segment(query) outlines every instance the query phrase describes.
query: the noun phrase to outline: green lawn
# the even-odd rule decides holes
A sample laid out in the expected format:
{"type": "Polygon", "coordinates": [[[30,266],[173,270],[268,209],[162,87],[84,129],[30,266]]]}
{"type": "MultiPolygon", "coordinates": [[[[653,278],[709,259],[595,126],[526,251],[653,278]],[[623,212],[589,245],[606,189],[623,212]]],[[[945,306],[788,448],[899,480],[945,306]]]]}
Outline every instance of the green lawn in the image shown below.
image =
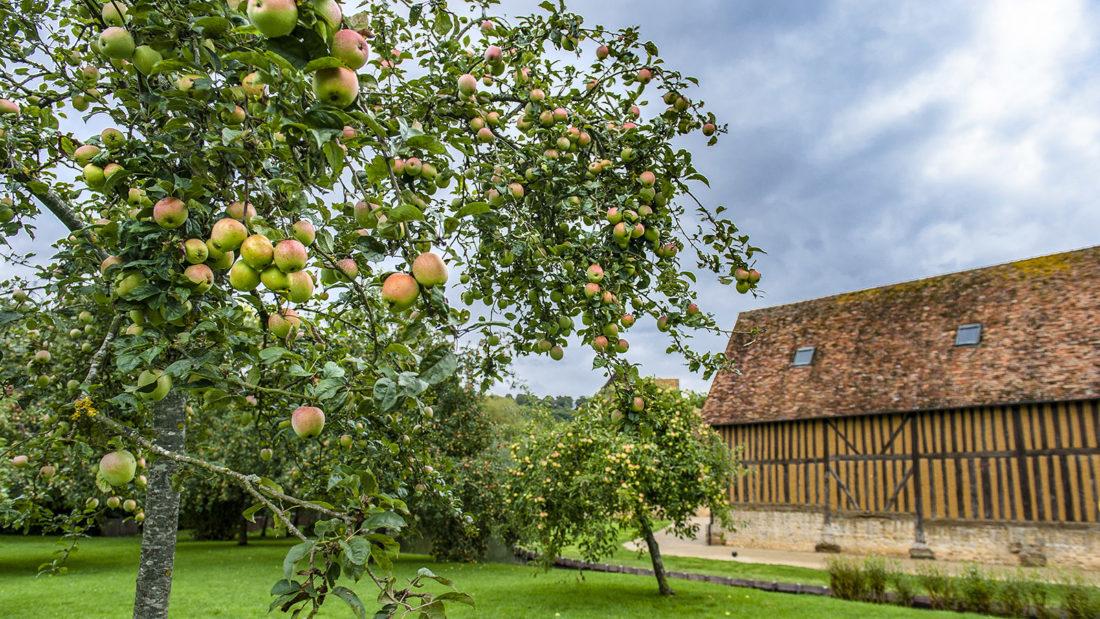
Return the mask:
{"type": "MultiPolygon", "coordinates": [[[[527,566],[496,564],[437,564],[422,556],[404,556],[396,568],[406,577],[423,565],[454,580],[459,589],[475,597],[477,608],[453,606],[453,617],[769,617],[879,617],[960,618],[966,615],[913,610],[840,601],[826,598],[761,592],[686,581],[673,581],[677,595],[669,599],[657,596],[652,578],[627,575],[586,573],[582,580],[575,572],[556,570],[546,573],[527,566]]],[[[0,613],[4,617],[130,617],[138,547],[137,538],[86,539],[72,558],[68,575],[36,578],[36,569],[57,547],[54,538],[0,536],[0,613]]],[[[281,576],[281,560],[291,542],[258,540],[243,548],[231,543],[181,541],[178,549],[171,611],[174,617],[263,617],[266,613],[270,585],[281,576]]],[[[323,617],[349,617],[350,613],[340,600],[331,600],[323,617]]],[[[363,582],[355,587],[365,601],[372,599],[370,586],[363,582]]]]}

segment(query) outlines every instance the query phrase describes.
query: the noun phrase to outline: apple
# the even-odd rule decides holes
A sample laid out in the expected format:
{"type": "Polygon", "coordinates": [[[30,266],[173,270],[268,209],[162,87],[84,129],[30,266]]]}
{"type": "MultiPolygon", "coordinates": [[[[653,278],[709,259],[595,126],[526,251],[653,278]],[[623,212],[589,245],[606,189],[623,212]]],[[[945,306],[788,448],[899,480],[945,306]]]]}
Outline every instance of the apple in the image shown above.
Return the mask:
{"type": "Polygon", "coordinates": [[[86,500],[84,505],[86,510],[94,510],[98,509],[100,503],[98,498],[94,497],[91,497],[86,500]]]}
{"type": "Polygon", "coordinates": [[[100,266],[100,270],[101,274],[106,275],[107,272],[111,267],[123,264],[121,258],[117,256],[111,255],[106,258],[101,262],[100,266]]]}
{"type": "Polygon", "coordinates": [[[50,464],[46,464],[40,468],[39,473],[42,478],[47,479],[52,478],[56,473],[56,467],[50,464]]]}
{"type": "Polygon", "coordinates": [[[629,344],[627,340],[619,338],[615,345],[615,352],[619,353],[623,353],[627,352],[629,348],[629,344]]]}
{"type": "Polygon", "coordinates": [[[222,117],[225,122],[230,125],[241,125],[246,120],[247,116],[245,109],[238,105],[234,105],[233,110],[226,110],[222,112],[222,117]]]}
{"type": "Polygon", "coordinates": [[[343,29],[335,33],[331,47],[332,56],[340,60],[348,69],[357,70],[366,63],[369,56],[369,46],[363,36],[355,30],[343,29]]]}
{"type": "Polygon", "coordinates": [[[620,321],[624,328],[629,328],[635,324],[636,320],[633,314],[628,313],[621,316],[620,321]]]}
{"type": "Polygon", "coordinates": [[[236,251],[241,245],[248,235],[247,228],[240,221],[230,218],[222,218],[215,223],[212,229],[210,240],[215,248],[222,252],[227,252],[236,251]]]}
{"type": "Polygon", "coordinates": [[[608,338],[602,335],[594,337],[592,344],[594,350],[601,353],[608,351],[609,342],[608,338]]]}
{"type": "Polygon", "coordinates": [[[716,131],[716,127],[714,123],[708,123],[710,122],[704,124],[702,128],[702,132],[705,136],[709,136],[713,135],[716,131]]]}
{"type": "Polygon", "coordinates": [[[8,99],[0,99],[0,115],[13,115],[18,116],[21,112],[20,106],[15,102],[8,99]]]}
{"type": "Polygon", "coordinates": [[[107,128],[102,131],[100,135],[102,141],[104,145],[111,149],[117,149],[122,147],[125,145],[126,141],[125,135],[117,128],[107,128]]]}
{"type": "Polygon", "coordinates": [[[275,265],[271,265],[264,269],[260,274],[261,281],[268,290],[274,292],[286,290],[289,286],[289,277],[275,265]]]}
{"type": "Polygon", "coordinates": [[[300,270],[288,274],[288,293],[287,297],[291,302],[300,303],[308,301],[313,296],[314,290],[314,284],[313,279],[309,272],[304,270],[300,270]]]}
{"type": "Polygon", "coordinates": [[[391,306],[392,311],[401,311],[409,308],[414,304],[419,293],[419,286],[416,279],[409,274],[397,272],[389,275],[383,282],[381,293],[382,300],[391,306]]]}
{"type": "Polygon", "coordinates": [[[699,314],[700,310],[697,304],[691,303],[687,306],[686,311],[688,315],[695,315],[699,314]]]}
{"type": "Polygon", "coordinates": [[[316,237],[316,230],[312,222],[305,220],[299,220],[292,225],[291,232],[291,236],[299,241],[306,246],[310,246],[314,241],[316,237]]]}
{"type": "Polygon", "coordinates": [[[260,273],[243,260],[238,260],[231,268],[229,274],[229,281],[231,286],[237,290],[246,292],[254,290],[260,285],[260,273]]]}
{"type": "Polygon", "coordinates": [[[291,417],[291,426],[296,435],[303,438],[319,436],[325,424],[325,416],[323,412],[320,408],[308,406],[301,406],[294,410],[291,417]]]}
{"type": "Polygon", "coordinates": [[[164,229],[175,229],[182,225],[187,220],[189,211],[187,205],[182,200],[172,197],[167,197],[158,201],[155,205],[153,211],[153,220],[164,229]]]}
{"type": "Polygon", "coordinates": [[[35,363],[42,364],[49,363],[51,359],[51,355],[49,351],[45,350],[37,350],[33,358],[35,363]]]}
{"type": "Polygon", "coordinates": [[[652,70],[648,68],[643,68],[637,71],[636,77],[637,81],[643,84],[646,84],[651,81],[652,77],[653,77],[652,70]]]}
{"type": "Polygon", "coordinates": [[[184,270],[184,276],[191,285],[194,286],[196,292],[200,294],[204,293],[210,289],[214,282],[214,275],[210,267],[204,264],[192,264],[184,270]]]}
{"type": "Polygon", "coordinates": [[[137,463],[132,453],[126,450],[118,450],[104,454],[99,463],[99,475],[112,486],[121,486],[129,483],[135,476],[137,463]]]}
{"type": "Polygon", "coordinates": [[[160,370],[144,370],[138,377],[136,393],[143,399],[156,402],[164,399],[170,390],[172,385],[171,377],[160,370]]]}
{"type": "Polygon", "coordinates": [[[586,274],[588,281],[598,283],[602,281],[604,277],[604,271],[601,265],[594,263],[588,267],[586,274]]]}
{"type": "Polygon", "coordinates": [[[131,336],[139,336],[144,333],[144,329],[141,325],[135,324],[130,324],[125,331],[125,334],[131,336]]]}
{"type": "Polygon", "coordinates": [[[529,98],[533,101],[543,101],[546,97],[545,93],[542,89],[534,88],[529,93],[529,98]]]}
{"type": "Polygon", "coordinates": [[[737,281],[735,287],[738,293],[743,294],[748,293],[751,289],[751,284],[747,281],[743,280],[741,281],[737,281]]]}
{"type": "Polygon", "coordinates": [[[484,59],[488,62],[492,62],[499,61],[502,57],[502,49],[496,45],[489,45],[486,49],[483,55],[484,59]]]}
{"type": "Polygon", "coordinates": [[[114,509],[118,509],[121,505],[122,501],[120,497],[116,496],[112,496],[107,499],[106,503],[108,507],[114,509]]]}
{"type": "Polygon", "coordinates": [[[330,28],[336,29],[342,21],[342,11],[339,3],[335,0],[315,0],[314,5],[314,12],[326,22],[330,28]]]}
{"type": "Polygon", "coordinates": [[[480,29],[484,32],[488,33],[493,31],[495,27],[494,21],[487,20],[483,20],[480,25],[480,29]]]}
{"type": "Polygon", "coordinates": [[[153,48],[147,45],[142,45],[135,48],[132,59],[132,62],[137,70],[144,75],[149,75],[157,63],[163,60],[163,56],[153,48]]]}
{"type": "Polygon", "coordinates": [[[104,22],[110,25],[120,26],[124,23],[124,19],[128,11],[128,5],[120,0],[107,0],[103,5],[101,9],[101,16],[104,22]]]}
{"type": "Polygon", "coordinates": [[[646,170],[639,174],[638,178],[638,182],[644,186],[651,187],[655,184],[656,180],[655,174],[651,171],[646,170]]]}
{"type": "Polygon", "coordinates": [[[269,448],[264,448],[260,450],[260,456],[261,460],[265,461],[270,461],[273,457],[273,450],[269,448]]]}
{"type": "Polygon", "coordinates": [[[273,313],[269,315],[267,325],[269,330],[277,337],[282,338],[286,338],[297,331],[301,324],[301,321],[294,309],[286,308],[277,313],[273,313]]]}
{"type": "Polygon", "coordinates": [[[241,80],[241,85],[247,97],[258,98],[264,97],[265,92],[265,87],[258,72],[253,72],[248,74],[241,80]]]}
{"type": "Polygon", "coordinates": [[[223,252],[214,247],[211,241],[207,240],[207,246],[209,253],[209,257],[206,263],[213,269],[220,271],[228,270],[233,264],[235,260],[235,255],[233,251],[223,252]]]}
{"type": "Polygon", "coordinates": [[[355,128],[345,125],[342,130],[341,135],[342,139],[346,141],[351,140],[357,137],[358,133],[355,128]]]}
{"type": "Polygon", "coordinates": [[[228,216],[234,219],[247,224],[252,218],[256,217],[257,213],[255,207],[250,203],[235,201],[230,203],[226,210],[228,216]]]}
{"type": "Polygon", "coordinates": [[[296,27],[298,19],[298,12],[296,0],[249,0],[246,11],[248,18],[262,35],[268,38],[276,38],[290,34],[296,27]]]}
{"type": "Polygon", "coordinates": [[[100,150],[98,146],[90,144],[86,144],[79,147],[74,151],[73,156],[75,162],[82,167],[88,164],[92,158],[99,154],[100,150]]]}
{"type": "Polygon", "coordinates": [[[106,180],[108,180],[112,177],[119,173],[124,171],[124,168],[120,164],[112,162],[103,167],[103,173],[106,180]]]}
{"type": "Polygon", "coordinates": [[[335,67],[317,70],[313,79],[313,87],[315,95],[319,101],[323,101],[340,108],[348,107],[358,96],[359,88],[358,76],[350,69],[343,67],[335,67]]]}
{"type": "Polygon", "coordinates": [[[273,253],[274,264],[285,273],[290,273],[299,271],[305,268],[308,257],[307,251],[304,245],[299,241],[295,239],[287,239],[279,242],[275,247],[273,253]]]}
{"type": "MultiPolygon", "coordinates": [[[[336,267],[343,276],[350,280],[355,278],[358,274],[358,267],[356,261],[352,258],[345,258],[336,262],[336,267]]],[[[414,268],[414,274],[415,272],[415,266],[414,268]]]]}
{"type": "Polygon", "coordinates": [[[339,437],[339,443],[342,447],[346,449],[350,449],[353,444],[353,440],[352,435],[344,434],[339,437]]]}
{"type": "Polygon", "coordinates": [[[607,58],[609,54],[609,47],[606,45],[600,45],[596,51],[596,55],[599,60],[603,60],[607,58]]]}
{"type": "Polygon", "coordinates": [[[128,60],[133,56],[135,49],[135,43],[133,38],[129,31],[122,27],[118,26],[111,26],[102,31],[98,39],[98,49],[105,56],[112,59],[117,59],[128,60]]]}
{"type": "Polygon", "coordinates": [[[94,164],[89,163],[84,166],[82,170],[83,179],[90,188],[97,189],[104,185],[106,178],[104,174],[104,170],[100,167],[94,164]]]}
{"type": "Polygon", "coordinates": [[[11,463],[14,467],[19,468],[23,468],[29,464],[29,457],[25,455],[20,454],[15,456],[11,458],[11,463]]]}
{"type": "Polygon", "coordinates": [[[478,141],[484,143],[488,143],[494,141],[496,137],[492,131],[489,127],[483,127],[477,131],[476,137],[478,141]]]}
{"type": "Polygon", "coordinates": [[[556,361],[560,361],[564,356],[564,352],[563,348],[559,345],[554,345],[549,351],[549,355],[552,359],[556,361]]]}
{"type": "Polygon", "coordinates": [[[473,95],[477,89],[477,79],[471,74],[464,74],[458,78],[457,85],[458,90],[462,95],[467,96],[473,95]]]}
{"type": "Polygon", "coordinates": [[[127,512],[134,512],[137,508],[137,502],[133,499],[128,499],[122,502],[122,506],[123,510],[127,512]]]}
{"type": "Polygon", "coordinates": [[[240,248],[240,256],[242,260],[254,269],[261,270],[272,262],[274,253],[274,247],[272,243],[266,236],[259,234],[254,234],[245,239],[240,248]]]}
{"type": "Polygon", "coordinates": [[[198,264],[206,262],[209,256],[209,251],[205,242],[200,239],[193,238],[184,241],[183,246],[184,256],[186,261],[191,264],[198,264]]]}
{"type": "Polygon", "coordinates": [[[751,269],[748,273],[748,277],[747,279],[749,283],[754,284],[758,283],[761,278],[761,273],[755,269],[751,269]]]}
{"type": "Polygon", "coordinates": [[[588,298],[594,298],[600,294],[601,289],[598,284],[593,282],[585,283],[584,290],[584,295],[588,298]]]}
{"type": "Polygon", "coordinates": [[[127,297],[140,287],[146,283],[145,277],[140,273],[130,273],[121,279],[115,287],[116,295],[122,298],[127,297]]]}
{"type": "Polygon", "coordinates": [[[645,402],[643,398],[637,396],[632,399],[631,406],[631,410],[635,412],[640,412],[644,411],[645,407],[645,402]]]}
{"type": "Polygon", "coordinates": [[[446,283],[448,279],[448,274],[446,266],[443,260],[436,254],[432,252],[424,252],[415,259],[412,265],[412,273],[417,283],[426,287],[441,285],[446,283]]]}

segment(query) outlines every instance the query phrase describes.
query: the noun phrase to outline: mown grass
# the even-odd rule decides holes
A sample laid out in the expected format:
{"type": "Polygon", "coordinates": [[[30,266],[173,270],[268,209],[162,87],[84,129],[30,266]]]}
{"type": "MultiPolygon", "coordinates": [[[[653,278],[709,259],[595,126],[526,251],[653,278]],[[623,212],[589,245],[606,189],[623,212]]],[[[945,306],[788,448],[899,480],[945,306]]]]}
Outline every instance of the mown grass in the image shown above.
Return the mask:
{"type": "MultiPolygon", "coordinates": [[[[476,608],[453,606],[449,613],[455,617],[592,617],[793,617],[918,617],[930,619],[960,618],[965,615],[880,606],[817,597],[769,593],[687,581],[673,581],[678,595],[666,599],[658,595],[652,578],[618,574],[587,573],[581,579],[576,572],[557,570],[546,572],[522,565],[434,563],[425,556],[407,555],[396,564],[397,574],[408,579],[423,565],[454,580],[458,588],[474,596],[476,608]]],[[[36,569],[58,546],[55,538],[4,536],[0,540],[0,613],[5,618],[72,617],[130,617],[139,543],[136,538],[86,539],[70,561],[68,574],[35,578],[36,569]]],[[[178,547],[171,613],[173,617],[265,617],[270,586],[281,576],[281,561],[291,541],[255,540],[244,548],[230,543],[182,541],[178,547]]],[[[353,615],[339,600],[331,600],[321,617],[348,617],[353,615]]],[[[354,587],[368,605],[373,596],[372,585],[360,583],[354,587]]]]}

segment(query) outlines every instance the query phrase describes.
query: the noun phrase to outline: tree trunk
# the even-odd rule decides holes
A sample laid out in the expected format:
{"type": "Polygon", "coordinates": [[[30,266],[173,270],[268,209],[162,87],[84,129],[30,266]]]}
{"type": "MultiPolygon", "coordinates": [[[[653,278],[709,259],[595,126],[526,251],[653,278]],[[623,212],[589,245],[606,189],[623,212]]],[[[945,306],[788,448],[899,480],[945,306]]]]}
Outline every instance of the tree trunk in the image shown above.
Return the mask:
{"type": "Polygon", "coordinates": [[[658,583],[659,591],[661,595],[673,595],[674,593],[668,583],[663,562],[658,544],[654,536],[648,517],[640,514],[639,519],[640,529],[647,544],[654,572],[658,583]]]}
{"type": "Polygon", "coordinates": [[[240,519],[238,533],[238,545],[248,545],[248,521],[241,517],[240,519]]]}
{"type": "MultiPolygon", "coordinates": [[[[180,496],[171,483],[178,464],[173,459],[154,456],[149,471],[145,505],[145,515],[133,615],[135,619],[162,619],[167,617],[171,589],[178,524],[180,496]]],[[[184,449],[186,413],[184,396],[179,390],[174,390],[154,406],[153,440],[157,445],[173,452],[182,453],[184,449]]]]}

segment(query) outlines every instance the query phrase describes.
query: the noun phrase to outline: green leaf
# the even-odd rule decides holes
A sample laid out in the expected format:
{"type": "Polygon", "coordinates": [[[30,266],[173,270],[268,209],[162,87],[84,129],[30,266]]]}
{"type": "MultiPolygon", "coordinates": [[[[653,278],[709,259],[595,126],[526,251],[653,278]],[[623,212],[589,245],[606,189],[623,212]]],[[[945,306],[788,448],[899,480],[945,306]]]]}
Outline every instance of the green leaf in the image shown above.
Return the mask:
{"type": "Polygon", "coordinates": [[[396,403],[398,397],[396,386],[393,381],[387,378],[381,378],[374,383],[373,394],[374,398],[380,409],[383,412],[390,410],[396,403]]]}
{"type": "Polygon", "coordinates": [[[338,143],[332,140],[330,140],[324,143],[322,149],[330,168],[332,177],[339,177],[344,167],[345,149],[338,143]]]}
{"type": "Polygon", "coordinates": [[[410,136],[406,141],[406,145],[412,148],[420,148],[425,149],[434,154],[444,154],[446,149],[434,136],[426,134],[410,136]]]}
{"type": "Polygon", "coordinates": [[[457,370],[458,364],[458,357],[452,352],[446,349],[446,352],[437,360],[422,371],[420,377],[424,381],[430,385],[436,385],[452,375],[457,370]]]}
{"type": "Polygon", "coordinates": [[[406,522],[400,515],[392,511],[386,511],[373,514],[364,521],[362,527],[369,530],[384,528],[399,530],[405,526],[406,522]]]}
{"type": "Polygon", "coordinates": [[[264,349],[260,351],[259,356],[262,363],[267,364],[271,364],[277,361],[290,352],[286,349],[281,347],[273,346],[264,349]]]}
{"type": "Polygon", "coordinates": [[[466,593],[455,591],[451,591],[440,594],[435,600],[442,601],[453,601],[471,606],[475,605],[473,597],[466,593]]]}
{"type": "Polygon", "coordinates": [[[194,28],[202,30],[204,34],[218,36],[228,31],[232,25],[230,21],[226,18],[221,16],[206,16],[197,19],[191,24],[194,28]]]}
{"type": "Polygon", "coordinates": [[[422,211],[413,205],[408,203],[403,203],[389,211],[389,217],[392,221],[397,222],[419,221],[425,219],[422,211]]]}
{"type": "Polygon", "coordinates": [[[307,556],[314,546],[314,542],[308,541],[297,544],[290,548],[283,562],[284,576],[289,580],[293,575],[296,564],[301,560],[307,556]]]}
{"type": "Polygon", "coordinates": [[[281,596],[299,591],[301,587],[300,584],[295,581],[285,579],[281,579],[274,584],[271,590],[270,594],[274,596],[281,596]]]}
{"type": "Polygon", "coordinates": [[[302,72],[307,73],[314,72],[323,69],[343,67],[343,63],[337,58],[330,56],[326,56],[312,60],[303,67],[302,72]]]}
{"type": "MultiPolygon", "coordinates": [[[[262,503],[256,503],[251,506],[242,512],[242,516],[248,521],[254,523],[255,521],[255,514],[266,506],[262,503]]],[[[274,595],[278,594],[272,593],[274,595]]]]}
{"type": "Polygon", "coordinates": [[[166,59],[157,62],[150,72],[150,76],[177,71],[184,69],[191,68],[191,65],[178,60],[166,59]]]}
{"type": "Polygon", "coordinates": [[[365,617],[366,610],[363,604],[354,591],[343,586],[337,586],[332,589],[332,593],[347,603],[354,613],[357,618],[362,619],[365,617]]]}
{"type": "Polygon", "coordinates": [[[420,3],[416,3],[410,8],[409,23],[410,26],[415,26],[418,22],[422,14],[424,4],[420,3]]]}
{"type": "Polygon", "coordinates": [[[347,542],[341,542],[341,546],[348,561],[355,565],[365,565],[369,559],[371,552],[371,543],[365,539],[356,536],[347,542]]]}
{"type": "Polygon", "coordinates": [[[486,202],[471,202],[466,204],[458,210],[455,216],[458,218],[469,216],[474,216],[486,213],[492,210],[492,207],[486,202]]]}

